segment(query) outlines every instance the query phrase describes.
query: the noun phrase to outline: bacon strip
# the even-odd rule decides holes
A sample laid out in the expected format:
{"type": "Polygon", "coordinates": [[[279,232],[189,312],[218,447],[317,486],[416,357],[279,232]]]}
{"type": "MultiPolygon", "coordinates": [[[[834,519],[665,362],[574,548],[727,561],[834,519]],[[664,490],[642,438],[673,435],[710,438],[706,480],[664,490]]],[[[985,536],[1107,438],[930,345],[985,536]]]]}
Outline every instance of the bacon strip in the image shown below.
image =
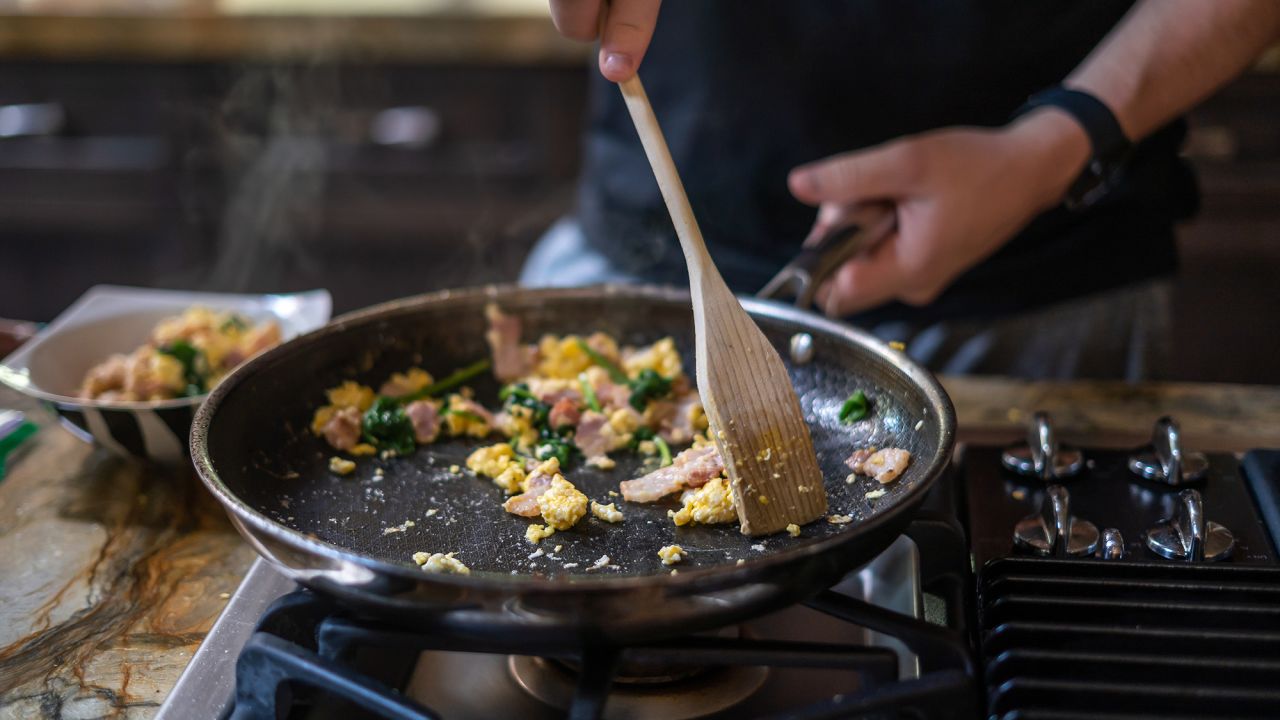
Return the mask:
{"type": "Polygon", "coordinates": [[[359,443],[362,430],[362,417],[360,411],[353,407],[344,407],[334,413],[322,429],[322,435],[329,444],[336,449],[346,451],[351,449],[359,443]]]}
{"type": "Polygon", "coordinates": [[[494,375],[501,381],[508,382],[528,374],[532,366],[533,349],[521,344],[520,339],[522,329],[520,320],[513,316],[506,315],[494,303],[486,306],[485,313],[489,326],[485,336],[491,350],[494,375]]]}
{"type": "Polygon", "coordinates": [[[714,446],[707,445],[696,448],[690,448],[682,452],[674,458],[672,465],[659,469],[637,479],[620,482],[620,489],[624,499],[633,502],[652,502],[686,488],[700,487],[711,479],[720,475],[724,469],[723,461],[714,446]]]}
{"type": "Polygon", "coordinates": [[[404,409],[412,424],[416,442],[426,444],[433,442],[439,434],[442,419],[438,412],[438,403],[426,400],[419,400],[411,403],[404,409]]]}
{"type": "Polygon", "coordinates": [[[503,507],[507,512],[524,517],[537,517],[541,513],[538,503],[538,498],[548,490],[552,484],[553,475],[535,470],[525,481],[525,491],[506,500],[503,507]]]}

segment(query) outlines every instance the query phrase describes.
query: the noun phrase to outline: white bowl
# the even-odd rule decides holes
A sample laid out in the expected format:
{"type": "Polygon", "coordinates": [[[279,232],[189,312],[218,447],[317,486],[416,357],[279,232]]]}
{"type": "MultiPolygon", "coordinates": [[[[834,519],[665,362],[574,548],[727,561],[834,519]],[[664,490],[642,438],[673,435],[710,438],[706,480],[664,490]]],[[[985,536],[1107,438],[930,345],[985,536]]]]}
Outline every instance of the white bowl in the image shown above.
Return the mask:
{"type": "Polygon", "coordinates": [[[129,353],[147,341],[154,326],[163,318],[176,315],[193,306],[235,311],[255,321],[274,319],[280,326],[285,340],[323,326],[330,319],[332,300],[326,289],[292,294],[252,295],[193,292],[100,285],[89,290],[32,339],[0,363],[0,382],[47,404],[61,417],[63,426],[82,439],[99,444],[116,454],[143,458],[168,466],[186,464],[190,421],[205,395],[158,401],[132,402],[87,400],[75,396],[88,369],[115,353],[129,353]]]}

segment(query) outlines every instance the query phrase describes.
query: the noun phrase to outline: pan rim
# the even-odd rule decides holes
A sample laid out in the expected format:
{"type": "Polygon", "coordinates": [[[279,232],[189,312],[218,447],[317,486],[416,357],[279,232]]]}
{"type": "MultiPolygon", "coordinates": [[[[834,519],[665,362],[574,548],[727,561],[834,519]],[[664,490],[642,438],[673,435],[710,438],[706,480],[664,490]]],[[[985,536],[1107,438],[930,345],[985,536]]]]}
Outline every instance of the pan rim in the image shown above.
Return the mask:
{"type": "MultiPolygon", "coordinates": [[[[480,299],[499,300],[512,294],[554,300],[607,296],[689,303],[689,291],[669,286],[608,284],[563,288],[527,288],[509,283],[458,289],[449,289],[393,300],[340,315],[321,327],[287,341],[240,365],[215,388],[198,408],[189,437],[191,458],[201,482],[238,521],[290,549],[340,563],[352,563],[378,574],[419,583],[435,584],[461,591],[612,593],[661,586],[686,594],[731,587],[777,567],[831,553],[895,519],[894,507],[829,536],[749,559],[744,564],[682,569],[677,575],[663,572],[641,575],[553,576],[476,571],[469,575],[427,573],[412,567],[375,558],[311,536],[278,523],[247,504],[226,486],[214,467],[208,448],[209,428],[223,400],[247,378],[279,356],[293,351],[295,345],[318,342],[330,335],[446,301],[464,304],[480,299]]],[[[894,503],[904,510],[916,507],[947,467],[955,442],[955,410],[948,395],[932,373],[865,331],[780,302],[742,297],[738,298],[752,317],[790,322],[799,327],[850,340],[898,370],[924,392],[930,407],[938,412],[940,442],[924,476],[894,503]]]]}

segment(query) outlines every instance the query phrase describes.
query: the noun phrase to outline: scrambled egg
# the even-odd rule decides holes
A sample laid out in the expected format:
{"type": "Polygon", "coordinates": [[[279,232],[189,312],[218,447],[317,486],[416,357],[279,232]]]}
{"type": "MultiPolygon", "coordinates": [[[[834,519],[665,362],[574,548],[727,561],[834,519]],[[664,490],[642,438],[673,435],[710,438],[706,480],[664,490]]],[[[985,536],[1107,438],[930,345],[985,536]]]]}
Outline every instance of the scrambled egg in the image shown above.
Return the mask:
{"type": "Polygon", "coordinates": [[[553,477],[550,489],[538,497],[538,507],[546,523],[557,530],[566,530],[572,527],[587,513],[589,499],[562,476],[557,474],[553,477]]]}
{"type": "MultiPolygon", "coordinates": [[[[338,386],[325,391],[330,404],[318,408],[314,413],[311,425],[312,432],[317,435],[321,435],[325,426],[337,411],[346,407],[353,407],[363,413],[374,403],[375,395],[371,388],[349,380],[338,386]]],[[[358,452],[352,451],[352,455],[372,454],[373,448],[369,446],[371,452],[358,452]]]]}
{"type": "Polygon", "coordinates": [[[637,377],[641,371],[647,369],[652,370],[665,378],[672,379],[682,376],[682,361],[672,338],[668,337],[660,340],[648,347],[638,351],[623,359],[623,368],[629,377],[637,377]]]}
{"type": "Polygon", "coordinates": [[[410,369],[405,373],[393,373],[389,379],[384,383],[381,389],[381,394],[399,397],[417,392],[434,382],[433,377],[423,369],[415,367],[410,369]]]}
{"type": "MultiPolygon", "coordinates": [[[[452,412],[446,411],[443,415],[444,427],[449,435],[457,437],[464,436],[478,438],[483,438],[490,434],[491,430],[489,423],[480,416],[465,412],[452,412]]],[[[448,397],[448,405],[467,399],[463,395],[453,394],[448,397]]]]}
{"type": "Polygon", "coordinates": [[[786,530],[792,537],[799,537],[801,533],[801,529],[796,523],[792,523],[787,525],[786,530]]]}
{"type": "Polygon", "coordinates": [[[706,415],[704,406],[699,402],[691,405],[688,410],[690,425],[696,433],[705,432],[709,427],[709,421],[706,415]]]}
{"type": "Polygon", "coordinates": [[[621,522],[623,519],[623,515],[621,511],[617,509],[615,503],[604,505],[593,500],[590,504],[592,514],[597,518],[606,522],[613,523],[621,522]]]}
{"type": "Polygon", "coordinates": [[[539,438],[538,430],[533,426],[533,410],[524,406],[511,406],[505,415],[499,415],[503,422],[498,429],[513,441],[516,447],[525,452],[530,452],[536,444],[539,438]]]}
{"type": "Polygon", "coordinates": [[[351,448],[348,452],[354,456],[367,456],[375,454],[377,451],[376,447],[368,443],[359,443],[351,448]]]}
{"type": "Polygon", "coordinates": [[[525,478],[523,464],[519,461],[510,445],[506,443],[499,443],[494,445],[478,448],[466,460],[467,467],[480,475],[489,477],[508,494],[515,494],[521,491],[521,485],[525,478]]]}
{"type": "Polygon", "coordinates": [[[335,474],[345,476],[353,472],[357,465],[352,461],[336,456],[332,456],[329,461],[329,470],[335,474]]]}
{"type": "Polygon", "coordinates": [[[678,545],[669,545],[661,548],[657,553],[663,564],[669,566],[680,562],[685,558],[686,554],[682,547],[678,545]]]}
{"type": "Polygon", "coordinates": [[[540,524],[532,524],[527,527],[525,535],[526,539],[533,544],[537,544],[542,540],[555,534],[556,530],[554,527],[550,527],[540,524]]]}
{"type": "Polygon", "coordinates": [[[470,570],[462,562],[454,558],[455,552],[444,554],[438,553],[428,554],[424,552],[417,552],[411,557],[425,572],[432,573],[447,574],[470,575],[470,570]]]}
{"type": "Polygon", "coordinates": [[[326,391],[330,404],[339,407],[355,407],[362,412],[368,410],[374,402],[375,394],[371,388],[349,380],[336,387],[326,391]]]}
{"type": "Polygon", "coordinates": [[[580,343],[584,342],[609,360],[616,361],[618,357],[617,343],[611,337],[602,333],[596,333],[585,339],[577,335],[568,335],[561,337],[550,335],[543,336],[538,344],[539,360],[536,370],[537,374],[550,378],[575,379],[578,375],[594,365],[594,361],[583,349],[580,343]]]}
{"type": "Polygon", "coordinates": [[[834,514],[827,517],[828,524],[846,524],[852,521],[853,518],[849,515],[834,514]]]}
{"type": "Polygon", "coordinates": [[[686,492],[683,497],[684,506],[680,511],[668,511],[669,516],[678,527],[692,523],[707,524],[729,523],[737,520],[732,493],[725,478],[714,478],[700,488],[686,492]]]}
{"type": "Polygon", "coordinates": [[[641,426],[642,417],[633,408],[625,407],[613,411],[608,420],[608,425],[617,436],[626,436],[629,443],[631,435],[641,426]]]}

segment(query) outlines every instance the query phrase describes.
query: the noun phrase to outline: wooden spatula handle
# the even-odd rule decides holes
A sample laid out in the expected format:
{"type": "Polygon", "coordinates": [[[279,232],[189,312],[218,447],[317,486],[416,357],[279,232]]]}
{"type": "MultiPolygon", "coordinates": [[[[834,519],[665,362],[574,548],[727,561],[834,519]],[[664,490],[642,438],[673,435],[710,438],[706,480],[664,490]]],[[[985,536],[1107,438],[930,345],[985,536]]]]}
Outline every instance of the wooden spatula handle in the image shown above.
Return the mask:
{"type": "Polygon", "coordinates": [[[691,282],[700,283],[692,289],[696,294],[701,288],[701,283],[709,278],[723,282],[710,257],[667,144],[638,74],[618,84],[655,176],[661,193],[670,215],[690,270],[691,282]]]}

